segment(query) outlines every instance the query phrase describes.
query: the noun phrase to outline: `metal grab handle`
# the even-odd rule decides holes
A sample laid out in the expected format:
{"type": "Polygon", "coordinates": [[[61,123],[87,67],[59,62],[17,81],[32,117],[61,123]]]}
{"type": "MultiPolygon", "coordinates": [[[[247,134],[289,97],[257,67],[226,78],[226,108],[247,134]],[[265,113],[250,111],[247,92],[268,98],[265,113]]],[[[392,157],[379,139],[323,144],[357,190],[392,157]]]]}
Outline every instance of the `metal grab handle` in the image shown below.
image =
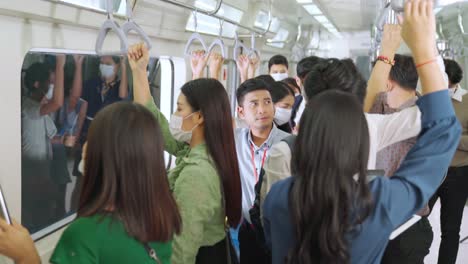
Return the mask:
{"type": "Polygon", "coordinates": [[[208,50],[205,43],[203,39],[199,33],[195,32],[196,33],[193,33],[186,44],[184,54],[187,56],[191,56],[190,48],[192,44],[196,41],[199,41],[203,48],[203,52],[204,50],[207,55],[208,51],[208,50]]]}
{"type": "Polygon", "coordinates": [[[392,10],[398,13],[400,13],[404,12],[404,2],[406,1],[402,0],[392,0],[391,2],[391,6],[392,10]]]}
{"type": "Polygon", "coordinates": [[[122,30],[127,37],[130,31],[135,31],[141,38],[146,44],[146,45],[149,51],[152,47],[151,41],[149,37],[143,30],[140,26],[133,21],[126,21],[122,26],[122,30]]]}
{"type": "Polygon", "coordinates": [[[386,20],[389,14],[390,8],[390,3],[387,3],[386,5],[377,18],[376,22],[376,26],[379,31],[383,31],[386,20]]]}
{"type": "Polygon", "coordinates": [[[95,48],[96,53],[101,56],[108,55],[122,54],[126,54],[128,49],[128,41],[125,35],[122,30],[116,22],[112,20],[108,19],[102,25],[97,38],[95,48]],[[121,48],[119,52],[103,52],[102,50],[104,41],[107,35],[112,29],[117,34],[121,41],[121,48]]]}
{"type": "Polygon", "coordinates": [[[131,5],[130,5],[127,0],[127,13],[126,11],[127,20],[121,27],[123,32],[127,38],[130,31],[133,31],[137,33],[140,37],[146,44],[146,45],[149,51],[152,47],[151,41],[149,37],[138,24],[135,23],[133,19],[133,11],[131,5]]]}
{"type": "Polygon", "coordinates": [[[217,46],[219,46],[221,50],[221,54],[223,58],[226,58],[225,49],[225,45],[222,39],[218,38],[219,39],[215,39],[209,47],[208,50],[208,54],[212,52],[213,49],[217,46]]]}
{"type": "Polygon", "coordinates": [[[233,59],[236,60],[238,59],[239,55],[239,49],[242,49],[248,52],[250,52],[250,49],[246,47],[243,43],[239,41],[237,32],[235,32],[235,39],[233,51],[233,59]]]}
{"type": "Polygon", "coordinates": [[[458,15],[457,20],[458,26],[460,30],[463,35],[468,35],[468,33],[465,33],[465,30],[463,24],[463,18],[461,12],[461,7],[459,4],[458,9],[458,15]]]}
{"type": "Polygon", "coordinates": [[[101,27],[96,41],[95,50],[97,54],[101,56],[105,55],[126,54],[128,49],[128,40],[121,28],[113,18],[112,0],[107,0],[107,4],[106,9],[108,13],[108,19],[103,23],[101,27]],[[114,31],[120,39],[121,43],[121,47],[119,52],[103,52],[102,49],[104,41],[107,35],[110,31],[114,31]]]}

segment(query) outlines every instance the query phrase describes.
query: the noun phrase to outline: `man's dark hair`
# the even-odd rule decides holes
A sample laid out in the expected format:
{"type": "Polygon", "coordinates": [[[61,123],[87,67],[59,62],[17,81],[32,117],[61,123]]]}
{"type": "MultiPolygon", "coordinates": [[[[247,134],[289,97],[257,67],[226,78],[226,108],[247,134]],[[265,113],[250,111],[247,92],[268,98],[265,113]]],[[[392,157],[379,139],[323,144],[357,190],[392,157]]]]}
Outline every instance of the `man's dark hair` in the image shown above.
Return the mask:
{"type": "Polygon", "coordinates": [[[289,66],[288,61],[286,57],[282,55],[276,55],[272,57],[271,57],[268,63],[268,70],[270,71],[272,66],[275,65],[285,65],[287,69],[289,66]]]}
{"type": "Polygon", "coordinates": [[[236,92],[236,96],[239,107],[243,105],[244,98],[245,96],[246,95],[251,92],[261,90],[265,90],[269,92],[271,91],[271,86],[266,82],[262,80],[255,78],[254,79],[250,79],[246,81],[240,85],[236,92]]]}
{"type": "Polygon", "coordinates": [[[463,78],[463,71],[459,64],[455,61],[454,60],[444,59],[445,69],[446,72],[448,76],[448,78],[451,84],[456,84],[460,83],[463,78]]]}

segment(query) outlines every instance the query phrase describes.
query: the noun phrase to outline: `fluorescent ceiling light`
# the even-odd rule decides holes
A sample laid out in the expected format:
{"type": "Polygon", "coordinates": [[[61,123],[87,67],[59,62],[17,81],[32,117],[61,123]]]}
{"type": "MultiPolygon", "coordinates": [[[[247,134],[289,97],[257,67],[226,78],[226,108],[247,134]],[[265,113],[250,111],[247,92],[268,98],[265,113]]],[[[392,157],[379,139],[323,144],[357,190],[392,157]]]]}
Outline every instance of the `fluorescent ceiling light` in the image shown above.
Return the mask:
{"type": "Polygon", "coordinates": [[[302,4],[313,3],[313,1],[311,0],[295,0],[298,2],[296,3],[302,4]]]}
{"type": "Polygon", "coordinates": [[[436,1],[437,6],[443,6],[450,5],[455,3],[468,2],[467,0],[438,0],[440,1],[436,1]]]}
{"type": "MultiPolygon", "coordinates": [[[[60,0],[60,1],[69,3],[93,9],[98,10],[106,11],[106,1],[86,0],[60,0]]],[[[126,1],[114,0],[113,0],[114,8],[114,13],[122,15],[126,15],[126,1]],[[116,6],[117,1],[121,5],[117,6],[116,6]]]]}
{"type": "Polygon", "coordinates": [[[303,6],[310,15],[320,15],[322,14],[321,10],[316,6],[318,5],[312,4],[308,4],[303,6]]]}
{"type": "Polygon", "coordinates": [[[326,16],[322,15],[317,15],[319,16],[314,16],[315,19],[319,22],[323,24],[324,23],[329,23],[329,21],[326,16]]]}

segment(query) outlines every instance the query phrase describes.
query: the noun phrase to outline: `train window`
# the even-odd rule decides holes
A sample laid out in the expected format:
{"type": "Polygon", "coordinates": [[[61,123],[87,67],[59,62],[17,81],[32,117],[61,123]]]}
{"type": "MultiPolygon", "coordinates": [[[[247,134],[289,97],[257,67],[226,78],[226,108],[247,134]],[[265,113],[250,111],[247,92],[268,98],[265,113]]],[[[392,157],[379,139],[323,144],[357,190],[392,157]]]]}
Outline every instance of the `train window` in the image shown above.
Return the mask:
{"type": "MultiPolygon", "coordinates": [[[[105,11],[106,9],[106,1],[102,0],[62,0],[60,1],[89,8],[105,11]]],[[[127,0],[113,0],[113,7],[114,13],[122,15],[125,15],[126,13],[127,0]]]]}
{"type": "MultiPolygon", "coordinates": [[[[269,18],[269,17],[266,11],[260,10],[256,17],[254,24],[254,27],[259,28],[263,30],[265,30],[268,28],[269,18]]],[[[279,29],[280,25],[280,22],[278,18],[273,16],[269,30],[270,32],[277,33],[279,29]]]]}
{"type": "Polygon", "coordinates": [[[289,35],[289,31],[283,28],[280,28],[278,32],[272,40],[271,44],[267,42],[266,44],[273,47],[279,48],[283,48],[287,39],[289,35]]]}
{"type": "MultiPolygon", "coordinates": [[[[108,105],[119,101],[132,100],[132,78],[130,69],[124,58],[119,56],[105,56],[74,54],[59,54],[65,51],[49,52],[40,52],[32,51],[27,54],[24,60],[22,70],[21,100],[22,206],[22,223],[33,235],[35,239],[52,227],[61,228],[57,223],[67,224],[64,219],[72,220],[78,204],[82,174],[79,167],[83,143],[85,142],[89,126],[98,111],[108,105]]],[[[159,107],[161,100],[161,72],[159,59],[151,57],[148,69],[148,77],[155,102],[159,107]]]]}
{"type": "MultiPolygon", "coordinates": [[[[187,21],[186,30],[191,31],[197,31],[203,33],[214,35],[219,35],[220,24],[219,20],[213,17],[198,13],[197,16],[197,29],[195,26],[194,14],[192,13],[187,21]]],[[[222,4],[219,11],[217,13],[219,16],[230,19],[238,23],[241,21],[244,12],[238,9],[225,4],[222,4]]],[[[229,23],[223,23],[222,30],[222,36],[225,37],[234,38],[237,26],[233,25],[229,23]]],[[[216,1],[212,0],[195,0],[195,6],[199,8],[208,9],[214,9],[216,5],[216,1]]]]}

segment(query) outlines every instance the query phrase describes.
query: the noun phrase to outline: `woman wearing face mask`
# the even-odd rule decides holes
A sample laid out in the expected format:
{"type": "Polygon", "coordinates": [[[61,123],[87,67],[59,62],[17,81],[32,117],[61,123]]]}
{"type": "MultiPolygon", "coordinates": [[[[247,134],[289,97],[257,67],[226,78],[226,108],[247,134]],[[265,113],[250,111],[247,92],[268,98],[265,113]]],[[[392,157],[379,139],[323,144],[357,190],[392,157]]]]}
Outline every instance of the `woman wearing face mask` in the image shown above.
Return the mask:
{"type": "MultiPolygon", "coordinates": [[[[236,226],[240,222],[241,212],[241,187],[233,131],[229,100],[226,91],[219,81],[212,79],[200,79],[188,82],[181,89],[181,93],[178,99],[176,112],[171,116],[170,124],[156,106],[150,93],[146,72],[146,68],[149,60],[147,48],[142,44],[138,44],[131,47],[128,55],[133,74],[134,84],[134,98],[136,102],[143,104],[153,113],[160,124],[164,135],[166,151],[177,157],[176,167],[169,172],[169,182],[181,213],[183,224],[182,233],[174,238],[172,264],[227,263],[226,239],[225,230],[225,215],[231,226],[236,226]]],[[[197,61],[206,65],[206,59],[197,61]]]]}
{"type": "Polygon", "coordinates": [[[275,116],[274,121],[278,128],[290,134],[292,131],[290,123],[292,113],[292,109],[294,104],[294,93],[292,89],[286,84],[282,82],[275,82],[272,87],[271,91],[270,91],[275,108],[275,116]]]}
{"type": "MultiPolygon", "coordinates": [[[[81,159],[81,147],[86,140],[88,129],[95,115],[104,107],[113,103],[118,102],[128,97],[128,83],[125,64],[124,60],[117,56],[100,56],[99,75],[95,78],[86,81],[81,89],[75,93],[80,95],[82,99],[88,102],[88,106],[86,116],[80,136],[79,141],[75,155],[75,164],[74,169],[76,169],[81,159]],[[120,78],[119,80],[119,72],[121,73],[120,78]]],[[[75,170],[74,172],[75,176],[81,176],[75,170]]]]}

